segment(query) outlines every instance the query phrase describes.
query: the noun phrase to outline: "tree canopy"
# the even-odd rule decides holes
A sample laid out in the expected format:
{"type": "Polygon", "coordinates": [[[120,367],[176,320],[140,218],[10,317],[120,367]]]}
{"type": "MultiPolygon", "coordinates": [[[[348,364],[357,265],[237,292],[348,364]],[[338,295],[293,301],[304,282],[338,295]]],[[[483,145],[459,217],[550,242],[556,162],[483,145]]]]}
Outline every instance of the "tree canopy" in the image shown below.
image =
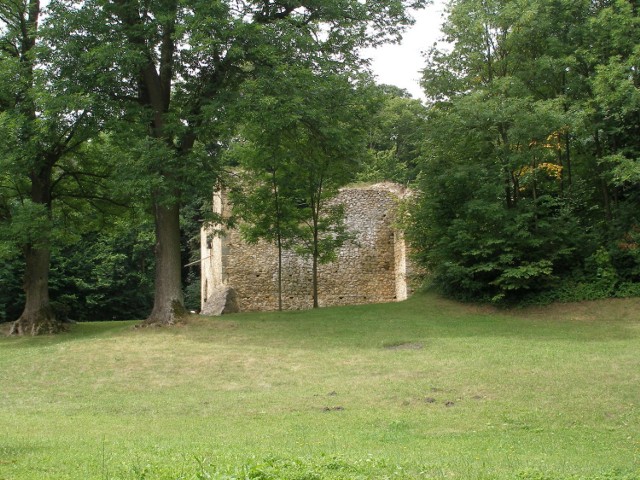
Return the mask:
{"type": "Polygon", "coordinates": [[[353,180],[365,153],[366,122],[370,116],[371,89],[369,82],[343,76],[330,63],[321,66],[277,68],[271,76],[246,82],[240,104],[241,142],[230,152],[237,160],[243,180],[231,197],[235,213],[244,221],[242,225],[245,237],[250,240],[261,238],[273,241],[278,249],[278,291],[281,298],[282,249],[286,247],[312,259],[313,305],[318,308],[318,265],[335,259],[335,251],[348,237],[342,221],[342,213],[339,207],[328,203],[340,187],[353,180]]]}
{"type": "Polygon", "coordinates": [[[640,293],[640,24],[637,2],[626,0],[453,0],[447,7],[443,42],[428,50],[422,81],[427,104],[394,87],[373,85],[360,50],[398,39],[411,20],[408,11],[425,6],[426,0],[268,0],[150,0],[19,0],[0,3],[0,281],[0,320],[14,320],[13,333],[32,334],[60,331],[64,318],[147,317],[146,324],[171,325],[186,315],[185,294],[194,303],[193,240],[207,215],[213,186],[222,183],[234,190],[230,177],[244,177],[233,198],[247,239],[265,239],[312,257],[314,266],[329,259],[345,237],[339,210],[331,206],[330,198],[345,182],[394,180],[412,186],[416,193],[407,208],[413,253],[432,283],[449,295],[470,300],[516,302],[631,295],[640,293]]]}
{"type": "Polygon", "coordinates": [[[634,175],[638,168],[637,101],[640,84],[638,74],[638,13],[633,1],[598,2],[457,0],[451,3],[443,30],[451,48],[430,50],[423,80],[425,90],[433,102],[429,110],[427,144],[421,186],[423,191],[413,230],[420,258],[433,273],[435,282],[445,291],[460,297],[498,301],[523,299],[543,292],[555,299],[594,295],[625,294],[638,281],[637,230],[638,181],[634,175]]]}
{"type": "Polygon", "coordinates": [[[82,146],[106,134],[118,180],[116,190],[153,214],[155,227],[155,256],[154,305],[147,324],[171,324],[185,313],[182,279],[180,207],[195,197],[207,198],[220,170],[220,153],[236,129],[227,115],[238,101],[242,84],[271,75],[279,65],[304,65],[313,73],[315,63],[331,63],[336,74],[349,78],[363,66],[359,49],[394,40],[411,21],[407,8],[423,6],[425,0],[386,0],[368,3],[355,0],[290,1],[196,1],[158,0],[143,2],[136,0],[52,0],[45,11],[38,0],[6,1],[0,10],[2,78],[0,84],[2,143],[3,178],[2,209],[3,227],[18,229],[13,199],[17,198],[27,218],[39,225],[37,237],[22,242],[27,267],[25,271],[26,310],[15,332],[56,331],[59,327],[49,304],[49,273],[51,250],[50,224],[53,218],[53,190],[67,177],[78,184],[81,171],[96,179],[103,175],[98,166],[78,154],[82,146]],[[67,159],[72,168],[65,174],[62,165],[67,159]],[[22,175],[24,186],[13,184],[22,175]]]}

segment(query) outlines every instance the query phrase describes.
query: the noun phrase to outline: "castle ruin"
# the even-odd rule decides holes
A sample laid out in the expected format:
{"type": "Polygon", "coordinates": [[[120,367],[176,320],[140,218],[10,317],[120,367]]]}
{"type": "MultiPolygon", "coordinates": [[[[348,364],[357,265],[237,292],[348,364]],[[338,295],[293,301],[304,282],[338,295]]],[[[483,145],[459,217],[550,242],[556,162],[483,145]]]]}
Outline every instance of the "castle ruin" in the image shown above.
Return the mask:
{"type": "MultiPolygon", "coordinates": [[[[318,299],[320,307],[402,301],[409,295],[407,251],[403,234],[396,226],[398,201],[406,195],[406,190],[398,184],[384,183],[365,187],[349,187],[341,189],[334,202],[344,206],[345,224],[353,237],[338,250],[337,259],[331,263],[319,265],[318,276],[318,299]]],[[[201,310],[203,314],[219,314],[222,309],[220,302],[221,296],[232,290],[237,311],[266,311],[278,309],[277,277],[277,247],[265,241],[249,244],[243,240],[239,231],[235,229],[221,230],[221,226],[209,226],[201,230],[201,310]]],[[[310,258],[305,258],[288,249],[283,254],[282,289],[283,308],[289,310],[312,308],[312,264],[310,258]]],[[[214,196],[214,212],[225,218],[229,216],[231,207],[219,191],[214,196]]]]}

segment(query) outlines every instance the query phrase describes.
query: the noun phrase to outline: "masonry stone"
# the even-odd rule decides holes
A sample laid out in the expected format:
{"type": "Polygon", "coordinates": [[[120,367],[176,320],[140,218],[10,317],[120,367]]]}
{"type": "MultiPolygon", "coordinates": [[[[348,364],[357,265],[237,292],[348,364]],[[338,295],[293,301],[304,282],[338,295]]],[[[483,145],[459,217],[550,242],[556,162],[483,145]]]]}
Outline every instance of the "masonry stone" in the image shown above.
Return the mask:
{"type": "MultiPolygon", "coordinates": [[[[348,187],[342,189],[332,202],[343,205],[347,229],[353,237],[338,250],[337,259],[333,262],[319,266],[318,279],[318,298],[320,306],[348,305],[399,301],[407,298],[410,293],[409,280],[410,266],[403,232],[397,228],[398,203],[408,192],[401,186],[390,182],[364,187],[348,187]]],[[[221,297],[232,288],[234,296],[234,311],[266,311],[278,309],[277,277],[277,248],[264,240],[252,245],[244,241],[237,229],[222,229],[218,224],[201,230],[202,312],[206,314],[219,314],[221,297]]],[[[286,249],[283,253],[282,290],[283,308],[291,310],[312,308],[312,261],[286,249]]],[[[232,207],[220,191],[214,194],[214,212],[226,217],[230,215],[232,207]]]]}

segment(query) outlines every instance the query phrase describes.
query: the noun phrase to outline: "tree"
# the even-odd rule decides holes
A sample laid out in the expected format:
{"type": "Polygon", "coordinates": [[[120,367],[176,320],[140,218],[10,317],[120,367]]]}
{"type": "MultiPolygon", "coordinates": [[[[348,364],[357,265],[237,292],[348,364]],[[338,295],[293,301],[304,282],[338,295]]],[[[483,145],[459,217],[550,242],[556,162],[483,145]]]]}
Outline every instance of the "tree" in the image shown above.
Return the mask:
{"type": "Polygon", "coordinates": [[[633,52],[638,43],[637,14],[630,2],[598,2],[457,0],[451,4],[444,32],[454,48],[446,50],[431,49],[424,78],[425,90],[433,102],[430,111],[427,150],[430,156],[423,164],[422,195],[413,230],[415,240],[420,243],[423,261],[434,273],[437,283],[446,291],[470,298],[514,299],[567,284],[589,275],[589,267],[605,258],[616,259],[614,243],[620,244],[623,231],[630,235],[637,220],[628,207],[638,198],[632,181],[637,137],[630,133],[638,127],[631,117],[636,114],[637,78],[631,65],[638,59],[633,52]],[[597,254],[608,243],[609,257],[597,254]],[[626,176],[622,183],[615,183],[616,172],[626,176]]]}
{"type": "MultiPolygon", "coordinates": [[[[558,182],[546,182],[546,191],[540,189],[541,165],[553,164],[552,149],[547,148],[549,136],[563,126],[562,110],[545,98],[537,98],[531,87],[537,83],[519,67],[523,48],[530,54],[526,60],[536,62],[543,51],[533,38],[534,48],[518,43],[519,33],[539,4],[525,6],[515,2],[463,0],[452,3],[444,30],[448,40],[456,42],[451,51],[431,50],[423,82],[427,93],[435,102],[431,110],[428,150],[431,157],[424,163],[423,194],[413,233],[423,252],[425,265],[432,271],[437,284],[448,293],[468,298],[499,301],[549,284],[553,280],[559,261],[552,252],[539,247],[544,244],[557,244],[559,239],[544,236],[556,231],[542,226],[559,224],[558,209],[545,207],[559,193],[558,182]]],[[[557,249],[567,255],[572,250],[561,242],[557,249]]]]}
{"type": "Polygon", "coordinates": [[[312,259],[312,287],[314,308],[318,308],[318,264],[334,260],[336,250],[348,237],[343,224],[341,207],[329,204],[338,188],[353,179],[365,150],[365,128],[370,90],[367,83],[355,89],[351,78],[332,71],[329,63],[326,71],[312,66],[279,66],[270,77],[264,77],[245,83],[243,90],[243,102],[239,105],[243,115],[241,134],[245,142],[236,151],[235,157],[245,175],[244,187],[231,196],[235,210],[244,221],[245,238],[252,240],[262,238],[275,242],[278,250],[278,285],[279,307],[282,308],[281,291],[282,249],[288,247],[312,259]]]}
{"type": "Polygon", "coordinates": [[[367,143],[369,158],[364,162],[362,170],[358,176],[361,181],[382,181],[389,180],[401,183],[408,183],[415,180],[419,171],[418,165],[424,143],[424,137],[427,126],[427,109],[420,100],[413,99],[408,92],[398,88],[386,85],[378,86],[379,105],[376,112],[371,116],[367,143]]]}
{"type": "Polygon", "coordinates": [[[106,56],[105,68],[118,68],[122,73],[122,91],[118,98],[135,97],[148,129],[145,135],[136,141],[149,152],[145,154],[149,199],[155,220],[156,242],[155,306],[147,320],[147,324],[170,324],[185,313],[180,278],[180,206],[186,195],[193,195],[197,188],[209,188],[214,183],[215,169],[211,161],[225,131],[224,119],[238,86],[244,79],[254,77],[285,59],[331,58],[342,63],[346,70],[358,66],[358,48],[395,38],[410,21],[404,9],[424,5],[424,0],[388,0],[364,3],[356,0],[292,1],[212,1],[199,0],[187,3],[165,0],[150,3],[133,0],[86,0],[71,30],[86,33],[88,24],[106,56]]]}
{"type": "MultiPolygon", "coordinates": [[[[288,168],[292,165],[286,161],[286,149],[279,143],[274,144],[263,139],[258,135],[257,144],[240,143],[233,146],[232,156],[238,158],[237,162],[242,170],[238,174],[242,179],[230,192],[230,199],[234,209],[234,216],[243,222],[240,226],[243,237],[247,242],[252,243],[262,239],[275,243],[277,250],[277,285],[278,309],[282,311],[282,266],[283,250],[291,245],[300,220],[299,211],[295,202],[295,195],[291,194],[290,172],[288,168]]],[[[244,138],[253,138],[245,129],[244,138]]]]}
{"type": "Polygon", "coordinates": [[[23,252],[25,263],[24,279],[25,305],[19,319],[13,324],[11,332],[17,334],[54,333],[63,327],[51,308],[49,296],[49,268],[55,231],[53,223],[53,203],[56,198],[81,196],[97,201],[102,200],[95,187],[105,170],[88,171],[83,164],[80,150],[101,128],[108,113],[99,88],[93,83],[81,83],[85,69],[76,56],[76,43],[62,41],[62,33],[55,28],[55,14],[43,20],[40,0],[21,0],[0,3],[0,173],[0,198],[2,227],[7,241],[23,252]],[[85,188],[88,181],[92,188],[85,188]]]}

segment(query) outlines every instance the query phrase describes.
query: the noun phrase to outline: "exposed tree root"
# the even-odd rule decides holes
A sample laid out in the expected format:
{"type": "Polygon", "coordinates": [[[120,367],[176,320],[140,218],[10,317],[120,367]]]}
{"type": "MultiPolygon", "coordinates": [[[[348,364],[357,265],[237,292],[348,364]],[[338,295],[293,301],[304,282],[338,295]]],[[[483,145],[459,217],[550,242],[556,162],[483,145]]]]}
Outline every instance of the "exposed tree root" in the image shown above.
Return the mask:
{"type": "Polygon", "coordinates": [[[148,327],[156,327],[171,326],[179,324],[184,324],[190,314],[188,310],[179,301],[175,300],[171,304],[166,306],[166,308],[154,308],[149,317],[137,326],[141,328],[148,327]]]}
{"type": "Polygon", "coordinates": [[[32,336],[54,334],[62,332],[67,330],[66,324],[56,319],[55,315],[50,307],[47,307],[34,312],[23,313],[19,319],[12,324],[8,334],[11,336],[24,336],[28,335],[32,336]]]}

